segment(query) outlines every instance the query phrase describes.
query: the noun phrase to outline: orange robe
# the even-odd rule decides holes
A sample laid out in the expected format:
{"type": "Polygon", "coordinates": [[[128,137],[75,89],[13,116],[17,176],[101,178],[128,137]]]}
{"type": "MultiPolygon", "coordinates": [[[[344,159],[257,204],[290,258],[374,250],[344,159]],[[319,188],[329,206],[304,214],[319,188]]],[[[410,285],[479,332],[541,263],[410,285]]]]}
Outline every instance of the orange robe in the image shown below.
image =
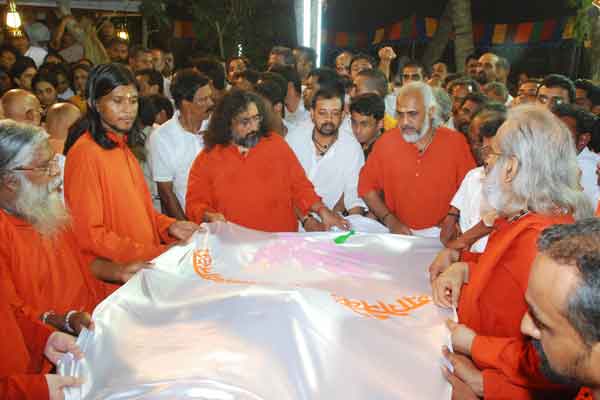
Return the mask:
{"type": "Polygon", "coordinates": [[[477,335],[473,342],[471,351],[473,360],[483,373],[484,383],[484,398],[489,399],[532,399],[533,389],[546,390],[559,388],[546,380],[539,370],[539,358],[529,339],[522,335],[520,328],[522,318],[528,308],[525,299],[531,265],[537,253],[537,239],[542,230],[554,224],[573,223],[572,216],[553,217],[530,213],[511,223],[504,219],[497,220],[494,231],[490,236],[486,250],[475,263],[469,262],[469,282],[462,287],[458,310],[459,321],[475,331],[477,335]]]}
{"type": "Polygon", "coordinates": [[[127,263],[150,260],[165,251],[167,246],[163,244],[173,239],[168,234],[168,228],[176,220],[156,212],[139,163],[128,147],[123,137],[109,133],[109,137],[118,145],[110,150],[104,149],[94,141],[88,132],[80,137],[70,150],[66,159],[64,188],[66,201],[72,214],[74,229],[81,248],[92,257],[98,257],[121,263],[127,263]]]}
{"type": "Polygon", "coordinates": [[[597,206],[596,215],[596,216],[600,217],[600,200],[597,206]]]}
{"type": "Polygon", "coordinates": [[[385,132],[375,144],[360,174],[358,189],[359,196],[363,197],[371,191],[384,192],[384,200],[387,207],[400,221],[412,229],[422,229],[439,225],[449,210],[449,204],[467,172],[476,166],[464,135],[443,127],[436,130],[433,140],[424,153],[420,153],[414,145],[406,142],[398,128],[385,132]]]}
{"type": "Polygon", "coordinates": [[[47,327],[26,317],[22,312],[10,306],[3,296],[0,300],[0,318],[2,322],[0,326],[0,360],[0,400],[44,400],[49,398],[48,388],[44,374],[48,372],[44,367],[44,349],[47,341],[52,331],[47,327]]]}
{"type": "Polygon", "coordinates": [[[320,201],[311,182],[307,178],[302,167],[291,149],[281,137],[273,133],[263,139],[244,156],[239,151],[237,146],[231,145],[226,146],[218,145],[209,151],[203,150],[193,163],[189,174],[186,201],[186,214],[193,222],[201,222],[206,211],[222,213],[228,221],[253,229],[273,232],[298,231],[298,221],[294,212],[294,204],[305,215],[311,206],[320,201]]]}
{"type": "Polygon", "coordinates": [[[4,297],[10,304],[19,308],[31,319],[39,319],[44,312],[52,310],[60,314],[73,310],[92,312],[96,305],[112,291],[113,286],[97,280],[91,273],[89,257],[84,257],[76,242],[75,236],[69,227],[52,238],[47,238],[41,235],[27,222],[0,210],[0,274],[0,287],[4,297]]]}

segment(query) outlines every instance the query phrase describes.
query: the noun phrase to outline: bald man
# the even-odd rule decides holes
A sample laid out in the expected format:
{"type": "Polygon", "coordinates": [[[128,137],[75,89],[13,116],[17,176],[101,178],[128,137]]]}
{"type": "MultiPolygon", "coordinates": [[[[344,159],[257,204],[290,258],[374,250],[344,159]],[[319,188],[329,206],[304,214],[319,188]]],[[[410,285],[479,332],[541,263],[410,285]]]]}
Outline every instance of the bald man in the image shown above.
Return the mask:
{"type": "Polygon", "coordinates": [[[45,127],[50,136],[50,143],[54,151],[59,154],[63,154],[64,144],[70,128],[82,115],[78,107],[70,103],[57,103],[48,108],[46,116],[45,127]]]}
{"type": "Polygon", "coordinates": [[[22,89],[11,89],[3,95],[1,100],[5,118],[13,119],[18,122],[31,124],[37,126],[41,126],[42,107],[37,97],[30,92],[22,89]]]}

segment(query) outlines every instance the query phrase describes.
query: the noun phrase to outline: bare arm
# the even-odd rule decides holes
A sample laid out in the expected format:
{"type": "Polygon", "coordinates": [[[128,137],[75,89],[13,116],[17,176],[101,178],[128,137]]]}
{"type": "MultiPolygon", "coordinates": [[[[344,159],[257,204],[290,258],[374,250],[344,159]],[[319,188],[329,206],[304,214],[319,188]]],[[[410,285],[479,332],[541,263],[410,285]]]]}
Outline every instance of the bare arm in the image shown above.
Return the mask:
{"type": "Polygon", "coordinates": [[[103,281],[115,283],[125,283],[138,271],[145,268],[152,268],[151,264],[143,262],[128,264],[119,264],[103,259],[97,258],[91,263],[90,267],[95,277],[103,281]]]}
{"type": "Polygon", "coordinates": [[[188,220],[173,190],[173,182],[156,182],[159,196],[160,196],[162,206],[165,214],[178,220],[188,220]]]}
{"type": "Polygon", "coordinates": [[[369,209],[385,226],[389,228],[391,233],[410,235],[412,234],[408,226],[403,223],[392,213],[389,210],[377,191],[373,190],[362,197],[369,209]]]}
{"type": "Polygon", "coordinates": [[[481,220],[479,223],[454,240],[449,241],[446,245],[446,247],[456,249],[458,250],[467,249],[476,242],[480,239],[484,237],[492,232],[493,228],[486,226],[481,220]]]}

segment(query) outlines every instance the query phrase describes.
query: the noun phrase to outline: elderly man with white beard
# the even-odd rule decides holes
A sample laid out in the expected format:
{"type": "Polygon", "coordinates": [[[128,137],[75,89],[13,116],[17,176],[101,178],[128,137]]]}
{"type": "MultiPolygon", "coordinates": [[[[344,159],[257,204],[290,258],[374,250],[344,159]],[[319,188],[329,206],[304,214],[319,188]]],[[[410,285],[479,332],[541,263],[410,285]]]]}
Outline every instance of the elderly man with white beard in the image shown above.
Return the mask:
{"type": "Polygon", "coordinates": [[[47,133],[35,126],[23,124],[10,120],[1,120],[0,125],[0,244],[0,289],[10,305],[19,310],[32,320],[38,320],[55,328],[74,334],[90,323],[89,314],[116,286],[101,281],[123,283],[146,264],[119,265],[84,255],[78,246],[71,228],[71,219],[57,189],[61,183],[59,169],[47,133]]]}
{"type": "Polygon", "coordinates": [[[422,82],[415,82],[403,86],[398,94],[396,105],[397,128],[385,132],[375,144],[371,153],[360,174],[358,192],[375,216],[394,233],[439,237],[441,223],[455,223],[456,217],[447,215],[450,208],[450,201],[458,189],[466,173],[476,166],[465,137],[457,132],[441,126],[438,106],[430,86],[422,82]]]}
{"type": "MultiPolygon", "coordinates": [[[[592,215],[591,204],[579,187],[578,180],[579,174],[573,140],[568,128],[549,111],[537,106],[520,106],[510,111],[508,118],[482,152],[486,172],[483,184],[483,194],[487,202],[497,213],[485,252],[480,257],[464,253],[461,262],[452,263],[432,282],[434,300],[440,307],[457,307],[459,324],[449,321],[455,355],[446,354],[455,366],[455,375],[448,374],[449,380],[456,384],[456,377],[465,383],[479,396],[491,398],[529,399],[536,396],[547,396],[551,392],[560,394],[561,387],[551,382],[551,377],[544,376],[535,348],[520,331],[521,320],[528,307],[525,299],[530,269],[537,252],[536,242],[541,231],[551,225],[569,223],[592,215]]],[[[459,256],[457,251],[449,261],[458,261],[459,256]]]]}

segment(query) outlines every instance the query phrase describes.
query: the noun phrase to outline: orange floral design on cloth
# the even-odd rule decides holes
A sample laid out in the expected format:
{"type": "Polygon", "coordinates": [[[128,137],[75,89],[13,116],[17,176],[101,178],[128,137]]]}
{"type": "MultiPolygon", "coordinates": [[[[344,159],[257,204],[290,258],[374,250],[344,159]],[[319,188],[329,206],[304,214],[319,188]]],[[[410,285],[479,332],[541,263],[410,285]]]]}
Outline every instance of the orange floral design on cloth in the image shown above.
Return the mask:
{"type": "Polygon", "coordinates": [[[332,296],[336,302],[349,308],[354,312],[362,316],[382,320],[386,320],[395,317],[406,317],[413,311],[423,306],[432,302],[432,298],[428,295],[406,296],[399,298],[393,303],[387,303],[381,300],[377,300],[375,304],[370,304],[367,301],[351,299],[333,294],[332,296]]]}

